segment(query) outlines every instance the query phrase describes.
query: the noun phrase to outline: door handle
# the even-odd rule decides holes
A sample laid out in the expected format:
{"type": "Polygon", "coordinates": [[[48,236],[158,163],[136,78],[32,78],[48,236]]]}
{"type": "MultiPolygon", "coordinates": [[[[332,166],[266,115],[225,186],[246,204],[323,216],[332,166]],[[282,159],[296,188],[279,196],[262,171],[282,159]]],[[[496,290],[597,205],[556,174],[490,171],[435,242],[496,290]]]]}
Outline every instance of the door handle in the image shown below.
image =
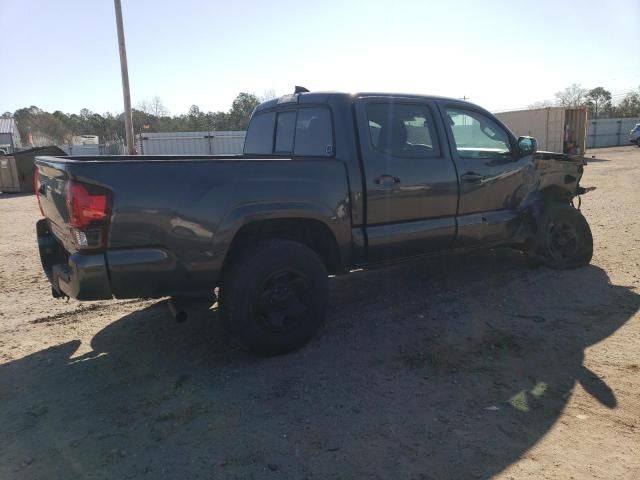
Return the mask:
{"type": "Polygon", "coordinates": [[[469,172],[462,175],[460,176],[461,180],[470,183],[479,183],[484,179],[484,175],[478,174],[474,172],[469,172]]]}
{"type": "Polygon", "coordinates": [[[374,183],[378,185],[387,186],[391,186],[395,184],[400,183],[400,179],[398,177],[386,174],[379,176],[374,179],[374,183]]]}

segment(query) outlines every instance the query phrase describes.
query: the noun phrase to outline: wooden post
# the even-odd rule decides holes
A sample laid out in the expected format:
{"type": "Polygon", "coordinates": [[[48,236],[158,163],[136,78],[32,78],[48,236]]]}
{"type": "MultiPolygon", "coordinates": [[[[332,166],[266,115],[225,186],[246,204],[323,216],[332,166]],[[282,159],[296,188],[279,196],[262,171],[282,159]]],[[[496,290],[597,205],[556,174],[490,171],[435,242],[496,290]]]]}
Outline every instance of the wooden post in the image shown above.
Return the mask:
{"type": "Polygon", "coordinates": [[[127,150],[129,155],[135,155],[136,151],[134,141],[134,137],[132,116],[130,92],[127,61],[125,41],[123,26],[123,21],[120,0],[114,0],[119,48],[124,103],[125,134],[126,138],[127,150]]]}

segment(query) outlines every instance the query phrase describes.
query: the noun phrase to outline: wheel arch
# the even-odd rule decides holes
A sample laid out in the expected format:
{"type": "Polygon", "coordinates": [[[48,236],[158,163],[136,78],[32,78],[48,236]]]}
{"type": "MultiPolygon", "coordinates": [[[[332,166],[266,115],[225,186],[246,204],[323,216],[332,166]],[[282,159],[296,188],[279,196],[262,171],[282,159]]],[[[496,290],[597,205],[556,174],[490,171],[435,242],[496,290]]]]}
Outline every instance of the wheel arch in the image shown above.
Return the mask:
{"type": "Polygon", "coordinates": [[[316,218],[304,217],[285,217],[263,219],[245,222],[235,231],[226,253],[222,267],[222,275],[239,255],[256,242],[274,239],[279,239],[295,241],[307,246],[316,253],[330,274],[336,274],[344,271],[345,262],[335,234],[325,222],[316,218]]]}

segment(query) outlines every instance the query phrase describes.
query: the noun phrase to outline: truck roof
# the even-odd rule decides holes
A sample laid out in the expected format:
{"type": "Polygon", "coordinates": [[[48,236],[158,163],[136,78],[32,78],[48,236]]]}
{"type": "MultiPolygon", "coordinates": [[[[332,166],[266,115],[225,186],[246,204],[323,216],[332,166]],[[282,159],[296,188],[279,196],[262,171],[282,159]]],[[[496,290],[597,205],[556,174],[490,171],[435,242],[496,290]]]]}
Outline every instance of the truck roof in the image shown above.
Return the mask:
{"type": "Polygon", "coordinates": [[[331,91],[319,92],[305,92],[289,94],[261,103],[255,110],[259,111],[272,108],[282,104],[293,103],[303,104],[308,103],[326,103],[333,99],[342,99],[343,101],[351,103],[355,98],[372,97],[379,97],[438,100],[453,101],[460,103],[466,103],[470,105],[475,105],[470,102],[450,97],[417,94],[382,92],[361,92],[351,93],[331,91]]]}

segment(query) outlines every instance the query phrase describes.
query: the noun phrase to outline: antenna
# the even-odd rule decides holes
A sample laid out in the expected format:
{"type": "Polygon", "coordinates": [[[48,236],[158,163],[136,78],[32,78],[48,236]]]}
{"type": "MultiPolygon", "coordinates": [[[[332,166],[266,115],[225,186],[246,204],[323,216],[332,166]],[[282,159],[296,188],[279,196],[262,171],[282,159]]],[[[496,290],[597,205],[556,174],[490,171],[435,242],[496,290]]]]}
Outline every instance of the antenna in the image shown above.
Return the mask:
{"type": "Polygon", "coordinates": [[[302,93],[306,93],[310,91],[306,88],[301,86],[295,86],[294,89],[294,94],[302,93]]]}

